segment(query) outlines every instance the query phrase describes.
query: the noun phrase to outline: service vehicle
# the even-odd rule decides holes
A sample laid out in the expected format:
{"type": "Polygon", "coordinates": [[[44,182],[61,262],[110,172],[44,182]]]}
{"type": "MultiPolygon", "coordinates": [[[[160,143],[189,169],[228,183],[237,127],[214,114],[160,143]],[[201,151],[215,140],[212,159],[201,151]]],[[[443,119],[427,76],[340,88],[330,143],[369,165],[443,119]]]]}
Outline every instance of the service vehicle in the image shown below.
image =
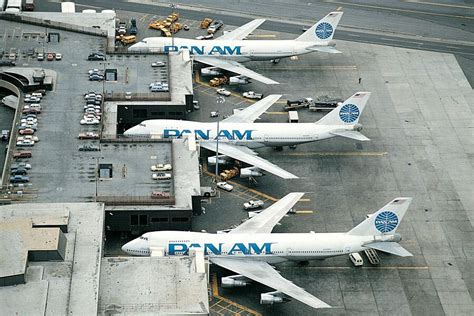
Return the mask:
{"type": "Polygon", "coordinates": [[[207,29],[213,21],[213,20],[209,18],[204,18],[201,22],[200,24],[200,28],[203,29],[207,29]]]}
{"type": "Polygon", "coordinates": [[[291,110],[296,110],[308,107],[311,105],[314,105],[314,100],[311,98],[300,98],[302,99],[291,100],[287,100],[286,106],[284,106],[284,110],[288,111],[291,110]]]}
{"type": "Polygon", "coordinates": [[[327,95],[323,95],[325,96],[320,96],[316,98],[313,103],[313,104],[308,105],[310,106],[308,107],[310,111],[330,111],[340,105],[344,100],[340,98],[335,97],[331,97],[327,95]]]}
{"type": "Polygon", "coordinates": [[[213,118],[218,117],[219,116],[219,112],[217,111],[211,111],[210,113],[210,117],[213,118]]]}
{"type": "Polygon", "coordinates": [[[171,171],[172,169],[172,165],[170,164],[155,164],[151,166],[151,171],[171,171]]]}
{"type": "Polygon", "coordinates": [[[80,151],[98,151],[100,150],[99,146],[91,144],[83,144],[85,145],[80,145],[78,149],[80,151]]]}
{"type": "Polygon", "coordinates": [[[232,95],[231,94],[231,92],[226,89],[222,88],[218,89],[217,88],[216,92],[221,95],[228,96],[232,95]]]}
{"type": "Polygon", "coordinates": [[[224,76],[222,77],[216,77],[210,80],[209,82],[210,86],[215,87],[228,83],[228,77],[224,76]]]}
{"type": "Polygon", "coordinates": [[[10,177],[10,182],[13,183],[24,183],[29,182],[29,177],[25,175],[15,175],[10,177]]]}
{"type": "Polygon", "coordinates": [[[209,35],[204,35],[198,36],[194,39],[198,40],[208,40],[213,39],[214,35],[215,34],[207,34],[209,35]]]}
{"type": "Polygon", "coordinates": [[[213,34],[218,30],[224,25],[222,21],[220,20],[214,20],[210,25],[207,30],[208,34],[213,34]]]}
{"type": "Polygon", "coordinates": [[[81,132],[80,134],[79,132],[78,138],[82,140],[85,139],[99,139],[99,133],[93,132],[81,132]]]}
{"type": "Polygon", "coordinates": [[[261,99],[263,98],[263,94],[254,92],[255,91],[247,91],[242,94],[243,96],[244,97],[250,99],[261,99]]]}
{"type": "Polygon", "coordinates": [[[229,192],[233,190],[233,186],[232,185],[227,183],[228,182],[218,182],[217,181],[216,186],[221,189],[229,192]]]}
{"type": "Polygon", "coordinates": [[[136,36],[134,35],[125,36],[127,35],[120,35],[116,37],[116,41],[122,43],[124,45],[128,45],[136,42],[136,36]]]}
{"type": "Polygon", "coordinates": [[[189,31],[190,29],[190,28],[186,23],[185,25],[184,23],[183,28],[185,31],[189,31]]]}
{"type": "Polygon", "coordinates": [[[264,202],[261,200],[251,200],[243,204],[244,209],[246,210],[259,208],[264,206],[264,202]]]}
{"type": "Polygon", "coordinates": [[[157,180],[166,180],[171,179],[171,173],[168,173],[160,172],[158,173],[153,173],[152,175],[152,179],[157,180]]]}
{"type": "Polygon", "coordinates": [[[220,173],[220,176],[221,180],[226,181],[237,176],[239,173],[239,169],[240,168],[234,167],[233,168],[225,170],[222,170],[224,171],[220,173]]]}
{"type": "Polygon", "coordinates": [[[349,257],[351,261],[354,265],[355,266],[363,266],[363,259],[360,255],[360,254],[356,252],[357,253],[351,253],[350,252],[349,257]]]}
{"type": "Polygon", "coordinates": [[[299,121],[299,116],[297,111],[288,111],[288,122],[291,123],[298,123],[299,121]]]}
{"type": "Polygon", "coordinates": [[[201,187],[201,196],[208,197],[213,197],[217,195],[217,191],[212,187],[201,187]]]}
{"type": "Polygon", "coordinates": [[[129,33],[132,35],[136,35],[138,33],[138,29],[136,20],[135,18],[131,18],[130,23],[129,33]]]}

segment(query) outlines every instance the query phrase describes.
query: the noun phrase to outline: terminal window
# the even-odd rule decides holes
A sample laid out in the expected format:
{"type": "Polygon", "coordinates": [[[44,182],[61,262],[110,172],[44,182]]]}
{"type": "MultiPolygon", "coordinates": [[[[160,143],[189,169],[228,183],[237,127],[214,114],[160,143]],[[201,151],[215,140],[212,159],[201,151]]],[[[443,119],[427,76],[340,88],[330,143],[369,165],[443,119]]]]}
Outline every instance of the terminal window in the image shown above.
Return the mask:
{"type": "Polygon", "coordinates": [[[133,117],[136,118],[147,118],[147,110],[145,109],[133,109],[133,117]]]}
{"type": "Polygon", "coordinates": [[[186,217],[174,217],[176,218],[172,218],[172,222],[187,222],[189,219],[186,217]]]}
{"type": "Polygon", "coordinates": [[[167,222],[169,221],[168,218],[151,218],[151,222],[154,223],[167,222]]]}

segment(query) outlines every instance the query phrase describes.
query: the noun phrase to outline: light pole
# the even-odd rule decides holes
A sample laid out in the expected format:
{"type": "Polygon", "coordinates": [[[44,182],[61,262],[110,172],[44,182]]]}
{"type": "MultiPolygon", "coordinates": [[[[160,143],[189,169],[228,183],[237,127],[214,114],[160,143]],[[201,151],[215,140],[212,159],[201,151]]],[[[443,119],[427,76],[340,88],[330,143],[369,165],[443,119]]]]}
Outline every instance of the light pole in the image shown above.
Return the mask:
{"type": "Polygon", "coordinates": [[[218,98],[217,96],[216,103],[217,107],[216,111],[218,115],[217,118],[217,122],[216,141],[216,155],[215,174],[215,180],[217,184],[218,178],[218,164],[219,166],[218,158],[219,154],[218,150],[219,142],[219,135],[220,131],[219,127],[220,117],[219,109],[219,105],[223,104],[225,101],[224,97],[220,96],[218,98]]]}

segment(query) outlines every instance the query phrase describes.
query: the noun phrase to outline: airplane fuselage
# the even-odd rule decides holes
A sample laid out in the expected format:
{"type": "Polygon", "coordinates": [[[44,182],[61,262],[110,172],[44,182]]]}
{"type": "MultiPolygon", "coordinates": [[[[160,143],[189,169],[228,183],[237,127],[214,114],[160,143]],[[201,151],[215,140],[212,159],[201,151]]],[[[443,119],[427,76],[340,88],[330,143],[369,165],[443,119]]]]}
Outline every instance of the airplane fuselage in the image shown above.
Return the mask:
{"type": "Polygon", "coordinates": [[[208,41],[179,38],[172,38],[154,37],[152,38],[146,38],[140,42],[131,46],[128,51],[149,51],[155,53],[163,53],[176,52],[184,49],[188,49],[191,55],[202,56],[210,56],[230,59],[242,62],[252,60],[266,60],[306,54],[313,51],[307,49],[316,44],[313,42],[303,42],[291,40],[244,40],[222,41],[218,40],[208,41]]]}
{"type": "Polygon", "coordinates": [[[147,233],[123,246],[123,250],[131,254],[139,256],[150,256],[150,246],[161,248],[166,256],[188,256],[191,249],[198,249],[203,251],[205,256],[214,257],[239,257],[265,261],[271,263],[277,263],[289,260],[299,261],[321,259],[357,252],[367,249],[364,244],[376,241],[387,241],[391,236],[354,236],[343,233],[300,233],[282,234],[278,233],[268,234],[231,234],[227,233],[217,234],[175,231],[160,231],[147,233]]]}
{"type": "Polygon", "coordinates": [[[155,136],[167,139],[177,138],[181,138],[194,135],[196,140],[200,142],[214,141],[218,138],[220,142],[224,142],[239,145],[244,145],[250,148],[257,148],[265,146],[273,146],[271,147],[296,145],[334,137],[331,131],[351,130],[355,129],[353,125],[342,126],[340,125],[318,125],[314,123],[229,123],[221,122],[219,125],[219,133],[217,133],[217,123],[208,122],[204,123],[191,121],[171,120],[147,120],[125,132],[125,136],[155,136]]]}

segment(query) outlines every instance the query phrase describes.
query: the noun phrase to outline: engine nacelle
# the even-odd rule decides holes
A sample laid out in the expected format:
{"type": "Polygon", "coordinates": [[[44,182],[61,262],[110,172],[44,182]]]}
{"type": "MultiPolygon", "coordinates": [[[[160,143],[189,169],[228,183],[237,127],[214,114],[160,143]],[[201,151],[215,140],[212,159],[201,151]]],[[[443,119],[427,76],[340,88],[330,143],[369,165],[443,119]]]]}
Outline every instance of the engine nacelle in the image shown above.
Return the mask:
{"type": "MultiPolygon", "coordinates": [[[[218,160],[219,164],[226,164],[230,163],[232,158],[229,157],[225,155],[218,155],[218,160]]],[[[216,163],[216,156],[210,156],[207,158],[209,166],[210,165],[215,165],[216,163]]]]}
{"type": "Polygon", "coordinates": [[[247,77],[243,76],[234,76],[229,78],[229,85],[236,85],[245,84],[249,84],[250,82],[247,77]]]}
{"type": "Polygon", "coordinates": [[[206,76],[218,76],[222,75],[222,71],[218,68],[214,67],[206,67],[201,69],[201,75],[206,76]]]}
{"type": "Polygon", "coordinates": [[[362,124],[355,124],[353,128],[355,131],[360,131],[358,132],[362,131],[363,127],[362,124]]]}
{"type": "Polygon", "coordinates": [[[224,288],[240,287],[244,287],[250,284],[251,282],[249,279],[241,275],[233,275],[235,276],[223,277],[221,279],[221,286],[224,288]]]}
{"type": "Polygon", "coordinates": [[[284,294],[278,291],[276,291],[274,292],[262,293],[261,295],[260,304],[267,304],[282,303],[287,302],[290,300],[286,298],[284,294]]]}
{"type": "Polygon", "coordinates": [[[255,177],[259,177],[263,176],[263,174],[259,168],[255,167],[248,167],[246,168],[241,168],[240,173],[240,177],[243,178],[255,177]]]}

